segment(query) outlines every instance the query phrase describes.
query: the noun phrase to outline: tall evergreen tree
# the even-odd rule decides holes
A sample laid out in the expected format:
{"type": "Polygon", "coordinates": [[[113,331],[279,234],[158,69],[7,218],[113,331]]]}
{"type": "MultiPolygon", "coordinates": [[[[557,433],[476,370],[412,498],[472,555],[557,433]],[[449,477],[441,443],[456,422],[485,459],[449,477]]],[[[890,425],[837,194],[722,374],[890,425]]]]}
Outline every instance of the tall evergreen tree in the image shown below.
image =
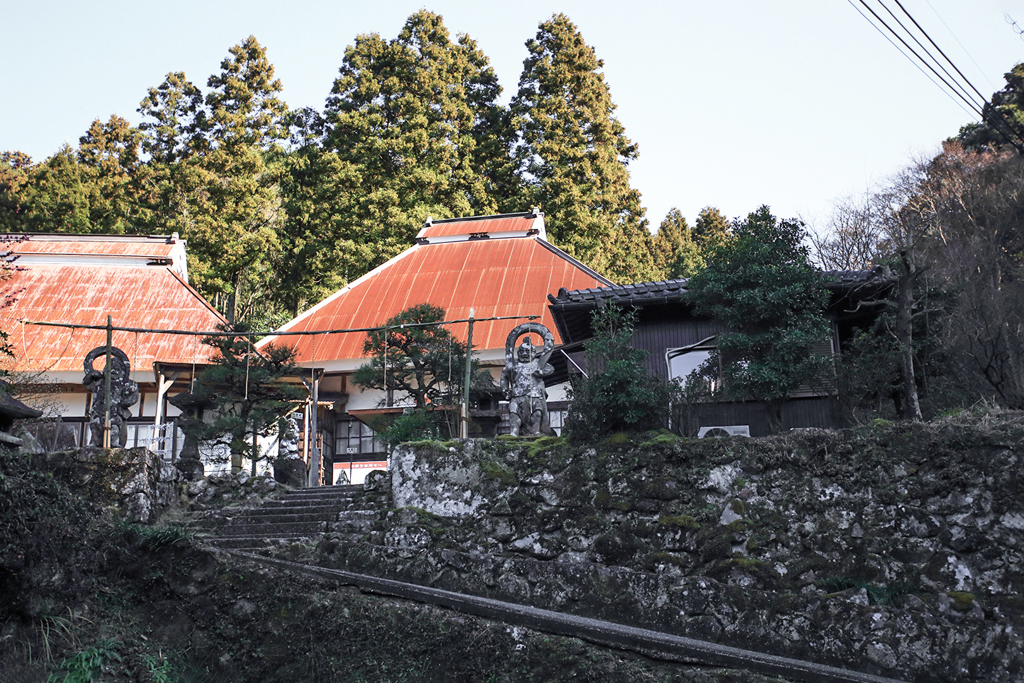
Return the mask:
{"type": "Polygon", "coordinates": [[[121,117],[113,114],[106,123],[96,119],[80,139],[77,151],[67,145],[40,164],[32,164],[28,157],[19,153],[4,155],[5,164],[0,164],[0,196],[10,231],[129,234],[146,232],[148,219],[145,203],[141,201],[141,180],[148,172],[140,157],[140,133],[121,117]]]}
{"type": "Polygon", "coordinates": [[[708,206],[700,211],[691,235],[694,241],[700,249],[705,258],[719,246],[723,245],[729,238],[730,234],[730,224],[717,208],[708,206]]]}
{"type": "Polygon", "coordinates": [[[559,13],[541,24],[535,38],[526,43],[529,53],[511,107],[521,138],[516,154],[533,204],[543,207],[546,225],[554,242],[571,254],[614,279],[632,281],[651,279],[657,274],[652,253],[652,239],[646,225],[639,192],[631,187],[627,164],[637,157],[637,146],[626,137],[623,126],[613,115],[615,108],[601,70],[603,64],[567,16],[559,13]]]}
{"type": "Polygon", "coordinates": [[[148,232],[148,217],[140,196],[140,182],[147,171],[140,158],[142,133],[121,116],[112,115],[105,124],[96,119],[79,141],[78,159],[89,180],[89,210],[91,231],[108,234],[136,234],[148,232]]]}
{"type": "Polygon", "coordinates": [[[28,169],[29,181],[21,194],[20,203],[25,213],[24,229],[39,232],[56,232],[88,234],[95,232],[90,213],[93,190],[91,175],[83,164],[79,162],[77,154],[70,146],[64,145],[59,151],[43,162],[28,169]]]}
{"type": "Polygon", "coordinates": [[[397,38],[389,41],[376,34],[361,35],[347,51],[326,106],[326,147],[359,174],[360,187],[352,221],[362,227],[361,242],[376,251],[366,268],[371,268],[407,247],[426,218],[493,213],[502,194],[510,192],[512,170],[506,159],[509,136],[496,100],[501,90],[487,59],[473,40],[463,34],[453,41],[440,16],[423,10],[411,15],[397,38]]]}
{"type": "Polygon", "coordinates": [[[654,239],[655,252],[657,263],[667,278],[688,278],[697,273],[705,263],[699,249],[693,240],[691,232],[686,220],[677,208],[672,207],[662,222],[654,239]]]}
{"type": "Polygon", "coordinates": [[[31,157],[19,151],[0,153],[0,232],[16,233],[28,231],[28,217],[26,204],[26,193],[30,189],[31,171],[33,164],[31,157]]]}
{"type": "Polygon", "coordinates": [[[160,86],[150,89],[137,110],[144,118],[139,127],[143,134],[142,149],[150,155],[153,162],[170,163],[189,158],[205,147],[205,139],[202,133],[206,125],[206,113],[202,94],[198,87],[188,80],[183,72],[171,72],[160,86]]]}
{"type": "Polygon", "coordinates": [[[209,143],[205,133],[207,126],[207,114],[201,90],[181,72],[171,72],[160,86],[150,89],[137,110],[143,118],[138,129],[142,132],[141,148],[149,157],[145,174],[140,175],[143,200],[147,206],[151,233],[166,233],[177,232],[187,238],[195,233],[198,219],[202,217],[210,178],[203,169],[199,155],[209,152],[209,143]]]}
{"type": "Polygon", "coordinates": [[[273,78],[274,70],[256,39],[251,36],[230,50],[231,55],[222,62],[221,71],[208,79],[206,134],[208,148],[191,161],[199,175],[200,191],[193,196],[197,216],[184,233],[190,244],[190,269],[194,274],[197,286],[209,295],[230,320],[266,315],[257,310],[271,276],[269,265],[279,246],[278,232],[282,219],[279,194],[274,173],[268,168],[267,159],[272,149],[286,134],[284,122],[287,106],[276,96],[282,89],[280,81],[273,78]]]}
{"type": "Polygon", "coordinates": [[[284,221],[279,236],[281,247],[273,266],[276,280],[272,295],[281,310],[293,316],[324,298],[367,270],[367,264],[380,257],[375,245],[364,242],[358,226],[353,224],[351,218],[356,213],[360,178],[358,169],[335,153],[325,150],[315,143],[310,143],[290,152],[282,161],[280,183],[284,221]]]}

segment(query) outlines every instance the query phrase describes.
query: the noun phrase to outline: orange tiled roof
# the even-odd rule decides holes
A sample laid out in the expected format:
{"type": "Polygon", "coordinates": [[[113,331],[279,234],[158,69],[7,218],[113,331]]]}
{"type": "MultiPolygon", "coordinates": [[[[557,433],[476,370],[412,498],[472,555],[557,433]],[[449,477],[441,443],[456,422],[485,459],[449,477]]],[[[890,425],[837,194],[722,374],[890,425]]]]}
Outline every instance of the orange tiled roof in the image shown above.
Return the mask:
{"type": "MultiPolygon", "coordinates": [[[[2,291],[15,293],[14,304],[0,310],[0,329],[5,330],[14,347],[15,359],[10,369],[25,371],[82,371],[83,358],[90,350],[106,343],[106,332],[99,330],[85,330],[20,324],[20,320],[106,325],[108,314],[115,326],[167,329],[213,330],[223,319],[201,296],[170,268],[159,266],[129,268],[104,266],[95,267],[67,264],[36,264],[24,266],[2,285],[2,291]]],[[[154,362],[201,363],[213,356],[212,348],[200,344],[197,337],[161,334],[139,334],[114,331],[113,343],[128,355],[135,370],[150,370],[154,362]]]]}
{"type": "MultiPolygon", "coordinates": [[[[280,329],[291,331],[361,328],[382,325],[391,317],[412,305],[428,303],[444,308],[448,319],[466,319],[473,308],[476,317],[540,315],[543,323],[557,336],[546,298],[563,287],[575,289],[608,286],[609,281],[537,236],[523,236],[504,239],[479,239],[417,244],[390,261],[352,283],[280,329]]],[[[297,347],[299,360],[305,362],[363,358],[364,332],[315,337],[315,354],[313,337],[279,336],[276,341],[297,347]]],[[[474,349],[503,349],[508,332],[521,321],[501,320],[474,324],[474,349]]],[[[453,325],[454,335],[465,342],[468,324],[453,325]]],[[[467,233],[464,221],[461,234],[467,233]]]]}

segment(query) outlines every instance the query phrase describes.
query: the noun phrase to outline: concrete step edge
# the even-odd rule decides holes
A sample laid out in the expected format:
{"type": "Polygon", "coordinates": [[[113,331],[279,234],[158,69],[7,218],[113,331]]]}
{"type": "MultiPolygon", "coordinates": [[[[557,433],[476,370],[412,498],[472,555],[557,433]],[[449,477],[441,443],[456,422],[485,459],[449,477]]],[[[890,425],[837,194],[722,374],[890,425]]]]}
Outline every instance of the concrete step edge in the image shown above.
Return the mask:
{"type": "Polygon", "coordinates": [[[292,562],[231,549],[222,549],[223,552],[266,566],[275,566],[282,570],[343,585],[353,585],[363,590],[437,605],[458,611],[559,635],[580,638],[606,646],[640,653],[646,656],[674,661],[733,667],[810,683],[907,683],[898,680],[812,662],[752,651],[636,627],[533,607],[365,575],[292,562]]]}

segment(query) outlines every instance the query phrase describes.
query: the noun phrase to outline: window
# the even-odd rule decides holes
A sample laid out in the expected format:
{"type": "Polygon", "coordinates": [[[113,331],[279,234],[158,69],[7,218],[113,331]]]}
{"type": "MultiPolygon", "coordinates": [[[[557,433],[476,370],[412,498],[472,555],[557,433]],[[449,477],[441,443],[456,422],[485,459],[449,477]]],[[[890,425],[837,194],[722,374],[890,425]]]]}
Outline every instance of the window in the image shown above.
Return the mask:
{"type": "Polygon", "coordinates": [[[368,426],[357,420],[339,420],[336,424],[336,446],[335,450],[336,458],[340,459],[345,456],[354,457],[362,455],[379,454],[385,451],[384,446],[376,438],[376,433],[368,426]]]}
{"type": "Polygon", "coordinates": [[[715,337],[709,337],[694,345],[666,350],[666,359],[669,379],[685,382],[689,375],[707,362],[715,348],[715,337]]]}

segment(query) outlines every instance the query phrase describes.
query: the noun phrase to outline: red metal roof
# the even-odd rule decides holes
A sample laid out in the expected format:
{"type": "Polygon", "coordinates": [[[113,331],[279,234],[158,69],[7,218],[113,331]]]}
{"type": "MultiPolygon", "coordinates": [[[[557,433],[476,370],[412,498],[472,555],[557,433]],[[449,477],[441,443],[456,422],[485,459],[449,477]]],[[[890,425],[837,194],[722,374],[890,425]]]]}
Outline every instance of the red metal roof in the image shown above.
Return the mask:
{"type": "Polygon", "coordinates": [[[151,238],[139,237],[101,236],[27,235],[28,240],[8,243],[3,249],[18,254],[48,254],[124,256],[169,258],[180,241],[175,242],[164,236],[151,238]]]}
{"type": "MultiPolygon", "coordinates": [[[[548,306],[547,296],[563,287],[575,289],[601,287],[611,283],[579,262],[537,237],[502,238],[416,245],[338,292],[281,329],[293,331],[360,328],[381,325],[394,315],[415,304],[428,303],[444,308],[448,319],[466,319],[473,308],[476,317],[540,315],[543,323],[558,337],[548,306]]],[[[313,337],[278,337],[277,341],[296,346],[300,361],[323,361],[361,358],[365,332],[315,337],[315,356],[313,337]]],[[[474,324],[474,349],[503,349],[508,333],[521,321],[501,320],[474,324]]],[[[452,326],[455,336],[465,342],[468,325],[464,323],[452,326]]]]}
{"type": "MultiPolygon", "coordinates": [[[[63,328],[21,324],[20,320],[106,325],[108,314],[115,326],[206,331],[214,329],[224,320],[201,296],[169,268],[156,266],[134,268],[39,264],[25,266],[2,285],[3,292],[16,292],[14,304],[0,310],[0,329],[7,332],[15,353],[14,370],[81,371],[85,355],[91,350],[106,343],[106,331],[63,328]]],[[[212,357],[213,350],[199,342],[199,337],[179,335],[131,333],[114,331],[112,342],[129,356],[134,370],[151,370],[154,361],[173,363],[202,363],[212,357]]]]}
{"type": "Polygon", "coordinates": [[[525,215],[495,216],[436,222],[420,231],[418,237],[424,239],[462,235],[479,234],[483,233],[488,234],[531,230],[537,217],[526,213],[525,215]]]}

